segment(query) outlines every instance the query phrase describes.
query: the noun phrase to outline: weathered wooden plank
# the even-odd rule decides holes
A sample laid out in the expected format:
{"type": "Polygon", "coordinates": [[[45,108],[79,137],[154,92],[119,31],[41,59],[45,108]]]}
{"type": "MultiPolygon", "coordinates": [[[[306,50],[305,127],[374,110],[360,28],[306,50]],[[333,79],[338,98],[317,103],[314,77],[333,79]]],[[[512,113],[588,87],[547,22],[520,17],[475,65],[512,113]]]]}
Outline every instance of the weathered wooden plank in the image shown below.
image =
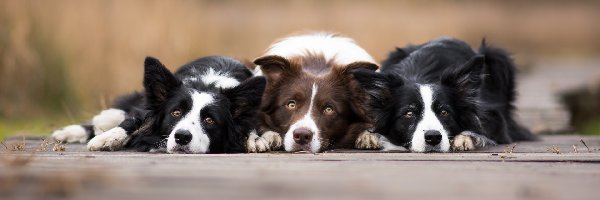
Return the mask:
{"type": "MultiPolygon", "coordinates": [[[[26,152],[2,151],[0,155],[0,199],[50,199],[54,198],[95,199],[278,199],[394,199],[415,198],[478,199],[597,199],[599,192],[596,187],[600,184],[600,137],[582,137],[593,152],[583,152],[579,136],[549,136],[540,141],[528,143],[519,143],[512,154],[502,152],[505,147],[496,147],[480,152],[435,154],[400,153],[379,153],[371,151],[349,151],[339,150],[317,154],[296,154],[277,152],[264,154],[194,155],[178,155],[129,152],[86,152],[83,145],[67,145],[65,152],[42,151],[34,153],[26,152]],[[559,154],[546,151],[544,147],[553,145],[566,148],[574,144],[578,145],[579,153],[569,153],[565,150],[559,154]]],[[[26,142],[28,151],[39,147],[39,142],[26,142]]]]}

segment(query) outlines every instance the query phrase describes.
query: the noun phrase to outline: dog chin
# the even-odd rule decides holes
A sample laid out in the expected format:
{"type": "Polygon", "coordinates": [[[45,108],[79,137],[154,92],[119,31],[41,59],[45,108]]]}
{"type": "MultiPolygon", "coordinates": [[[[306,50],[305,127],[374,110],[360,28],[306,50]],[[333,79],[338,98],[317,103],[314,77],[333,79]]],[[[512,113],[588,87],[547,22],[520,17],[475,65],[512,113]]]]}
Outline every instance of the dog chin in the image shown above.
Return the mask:
{"type": "Polygon", "coordinates": [[[302,145],[294,144],[288,147],[287,145],[284,149],[288,152],[292,152],[305,151],[311,153],[318,153],[320,152],[320,148],[315,148],[316,145],[312,145],[312,142],[304,145],[302,145]]]}
{"type": "Polygon", "coordinates": [[[167,153],[174,154],[203,154],[207,153],[206,151],[194,149],[191,148],[187,145],[183,146],[181,145],[177,145],[169,148],[167,148],[167,153]]]}
{"type": "Polygon", "coordinates": [[[181,146],[177,145],[170,148],[167,148],[167,153],[174,154],[187,154],[192,153],[188,150],[190,149],[186,146],[181,146]]]}
{"type": "Polygon", "coordinates": [[[167,145],[166,152],[172,154],[203,154],[208,153],[208,148],[202,148],[198,147],[194,148],[195,147],[189,144],[187,145],[181,145],[177,144],[174,142],[171,143],[167,142],[167,145]]]}
{"type": "Polygon", "coordinates": [[[427,146],[420,148],[416,148],[413,146],[410,147],[411,152],[420,153],[442,153],[449,152],[449,143],[448,145],[438,144],[440,145],[432,146],[427,146]]]}

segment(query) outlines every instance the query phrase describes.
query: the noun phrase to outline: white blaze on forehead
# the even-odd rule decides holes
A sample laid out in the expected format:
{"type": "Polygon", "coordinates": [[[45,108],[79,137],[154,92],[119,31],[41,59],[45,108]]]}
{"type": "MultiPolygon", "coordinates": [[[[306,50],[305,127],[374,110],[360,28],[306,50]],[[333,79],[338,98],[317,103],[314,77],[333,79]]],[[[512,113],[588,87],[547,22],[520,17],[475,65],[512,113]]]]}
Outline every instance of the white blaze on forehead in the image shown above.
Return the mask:
{"type": "Polygon", "coordinates": [[[232,88],[238,85],[239,85],[239,81],[230,75],[229,73],[221,72],[216,71],[211,68],[206,73],[201,76],[202,81],[206,84],[215,84],[215,86],[225,89],[232,88]]]}
{"type": "Polygon", "coordinates": [[[411,145],[410,149],[415,152],[423,152],[427,150],[427,145],[425,141],[425,132],[431,130],[439,131],[442,135],[442,140],[439,145],[440,145],[439,150],[444,152],[448,151],[450,146],[447,132],[438,118],[433,109],[434,95],[434,91],[431,85],[419,85],[419,90],[422,100],[423,105],[423,109],[421,114],[421,118],[417,125],[411,141],[411,145]]]}
{"type": "Polygon", "coordinates": [[[240,82],[228,73],[227,72],[217,71],[211,68],[209,68],[206,72],[198,77],[199,76],[193,76],[185,77],[182,81],[186,84],[190,83],[191,82],[195,82],[202,81],[205,85],[213,84],[217,87],[225,89],[236,87],[240,82]]]}
{"type": "Polygon", "coordinates": [[[315,153],[319,151],[321,147],[319,130],[317,126],[315,121],[312,116],[312,112],[314,104],[314,100],[318,91],[318,88],[314,82],[312,86],[311,96],[307,113],[304,116],[304,117],[297,121],[292,124],[285,135],[284,140],[284,149],[287,151],[293,151],[300,150],[296,144],[293,138],[293,133],[295,129],[302,128],[306,128],[310,130],[313,134],[311,142],[309,143],[311,152],[315,153]]]}
{"type": "Polygon", "coordinates": [[[192,106],[190,110],[181,112],[186,113],[176,124],[169,136],[167,142],[167,152],[174,153],[177,149],[178,144],[176,142],[174,136],[176,132],[180,130],[184,131],[188,131],[192,134],[192,138],[190,142],[187,146],[190,153],[207,153],[210,142],[208,136],[204,131],[201,121],[200,112],[203,108],[210,104],[214,103],[214,98],[211,94],[205,93],[200,93],[194,90],[190,94],[192,101],[192,106]]]}
{"type": "Polygon", "coordinates": [[[360,61],[376,63],[372,57],[363,49],[355,43],[352,39],[335,35],[336,34],[320,32],[321,33],[316,33],[294,36],[286,38],[274,44],[270,47],[265,55],[278,55],[287,58],[299,56],[306,56],[307,53],[316,54],[322,54],[327,61],[334,61],[338,64],[345,65],[355,62],[360,61]]]}

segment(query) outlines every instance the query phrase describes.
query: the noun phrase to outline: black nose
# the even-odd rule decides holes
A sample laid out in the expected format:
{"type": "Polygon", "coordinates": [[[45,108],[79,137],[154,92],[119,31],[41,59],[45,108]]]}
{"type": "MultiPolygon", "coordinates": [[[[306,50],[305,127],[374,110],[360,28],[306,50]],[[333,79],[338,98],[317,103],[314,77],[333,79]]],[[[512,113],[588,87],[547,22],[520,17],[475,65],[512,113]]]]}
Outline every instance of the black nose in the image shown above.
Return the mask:
{"type": "Polygon", "coordinates": [[[430,130],[425,132],[425,142],[429,145],[433,145],[431,146],[437,145],[441,142],[442,138],[441,132],[433,130],[430,130]]]}
{"type": "Polygon", "coordinates": [[[293,136],[295,143],[299,144],[300,145],[308,144],[312,139],[313,133],[309,130],[305,128],[299,128],[293,131],[293,136]]]}
{"type": "Polygon", "coordinates": [[[189,131],[185,130],[180,130],[176,132],[174,136],[176,143],[180,145],[188,145],[192,138],[192,134],[189,131]]]}

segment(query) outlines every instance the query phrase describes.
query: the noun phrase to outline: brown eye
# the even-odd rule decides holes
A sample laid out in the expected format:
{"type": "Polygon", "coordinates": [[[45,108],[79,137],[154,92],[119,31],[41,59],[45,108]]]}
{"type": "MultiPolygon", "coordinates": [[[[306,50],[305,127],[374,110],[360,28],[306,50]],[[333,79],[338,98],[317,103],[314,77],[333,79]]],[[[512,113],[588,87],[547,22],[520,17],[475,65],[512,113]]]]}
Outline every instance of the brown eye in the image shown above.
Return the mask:
{"type": "Polygon", "coordinates": [[[413,118],[414,117],[414,113],[411,111],[409,111],[405,113],[404,116],[406,118],[413,118]]]}
{"type": "Polygon", "coordinates": [[[296,102],[295,100],[291,100],[287,103],[286,107],[290,110],[295,110],[296,108],[296,102]]]}
{"type": "Polygon", "coordinates": [[[208,124],[214,124],[215,122],[212,118],[208,117],[204,119],[204,122],[208,124]]]}
{"type": "Polygon", "coordinates": [[[182,114],[180,110],[175,110],[171,112],[171,115],[174,117],[180,117],[182,114]]]}
{"type": "Polygon", "coordinates": [[[440,113],[441,116],[443,117],[447,117],[449,114],[446,110],[442,110],[440,113]]]}
{"type": "Polygon", "coordinates": [[[323,109],[324,114],[329,115],[333,115],[335,112],[332,107],[327,106],[324,110],[323,109]]]}

